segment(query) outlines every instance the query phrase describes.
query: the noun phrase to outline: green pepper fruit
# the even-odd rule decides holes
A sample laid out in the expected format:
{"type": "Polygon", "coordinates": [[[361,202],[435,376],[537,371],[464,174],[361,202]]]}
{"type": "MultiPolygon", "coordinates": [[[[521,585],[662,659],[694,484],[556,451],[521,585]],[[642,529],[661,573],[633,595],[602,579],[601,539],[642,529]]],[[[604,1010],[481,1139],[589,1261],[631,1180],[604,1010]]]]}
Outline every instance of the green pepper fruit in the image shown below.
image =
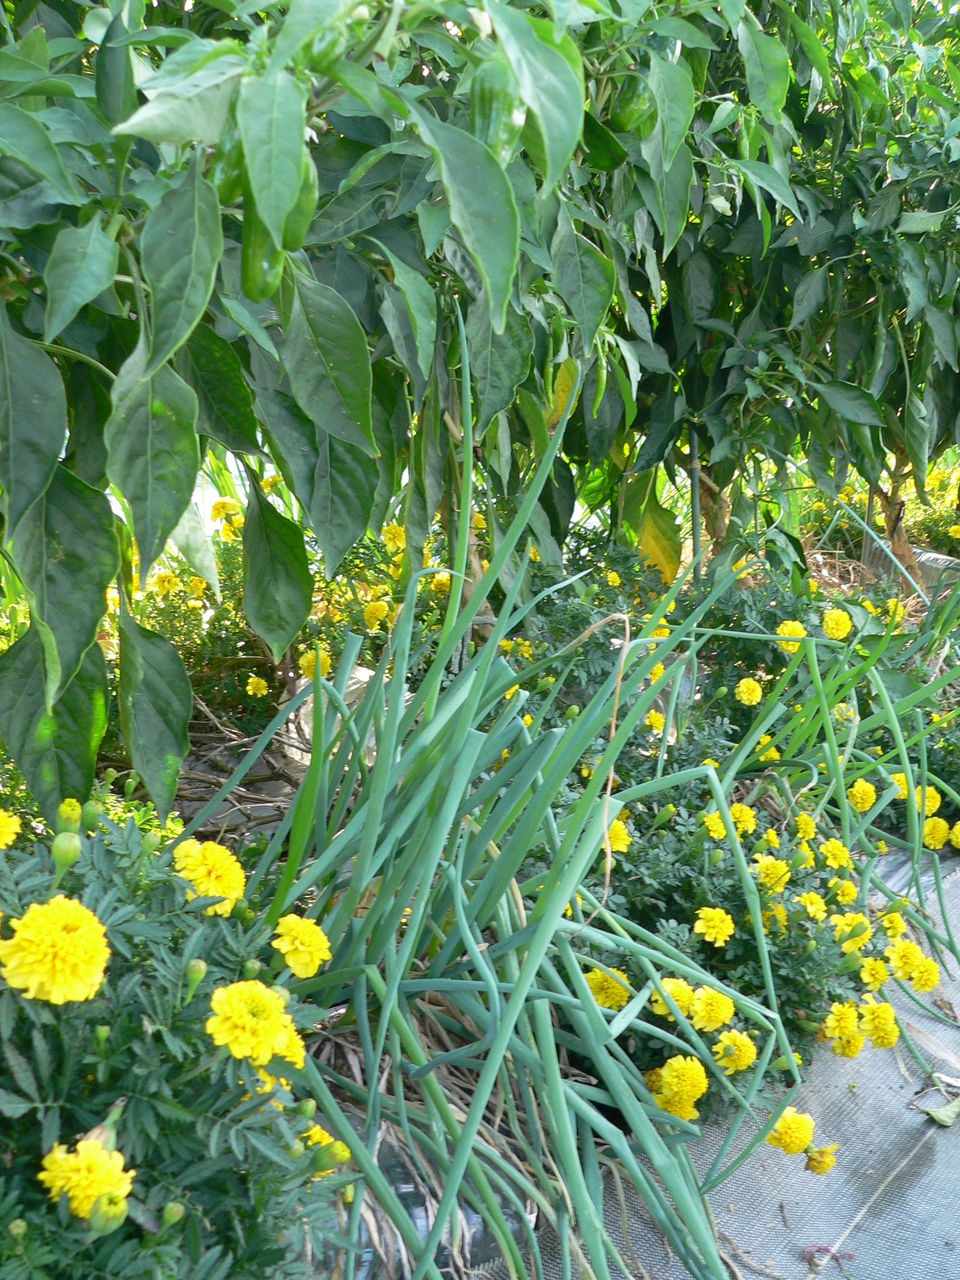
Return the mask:
{"type": "Polygon", "coordinates": [[[243,193],[243,226],[241,248],[241,276],[243,292],[253,302],[263,302],[275,293],[281,281],[285,259],[284,249],[277,247],[267,227],[258,214],[249,185],[245,179],[243,193]]]}
{"type": "Polygon", "coordinates": [[[301,163],[301,184],[296,202],[285,220],[283,232],[283,250],[293,251],[301,248],[304,243],[317,206],[319,191],[318,173],[308,149],[304,148],[301,163]]]}

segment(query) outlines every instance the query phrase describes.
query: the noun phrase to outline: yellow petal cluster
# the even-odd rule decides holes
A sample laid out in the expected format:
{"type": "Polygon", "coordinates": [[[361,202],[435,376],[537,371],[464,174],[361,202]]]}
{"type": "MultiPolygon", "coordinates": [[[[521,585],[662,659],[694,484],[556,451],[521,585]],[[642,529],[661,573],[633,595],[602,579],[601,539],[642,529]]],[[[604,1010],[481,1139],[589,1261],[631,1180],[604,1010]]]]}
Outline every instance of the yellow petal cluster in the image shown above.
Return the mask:
{"type": "Polygon", "coordinates": [[[286,965],[297,978],[306,979],[313,977],[319,969],[321,964],[331,959],[331,950],[328,938],[321,927],[314,920],[290,914],[280,917],[275,929],[275,936],[270,945],[283,956],[286,965]]]}
{"type": "Polygon", "coordinates": [[[226,1047],[234,1058],[247,1060],[255,1066],[264,1066],[276,1055],[300,1068],[305,1060],[305,1047],[286,1008],[283,996],[258,980],[247,980],[216,988],[211,997],[211,1015],[204,1026],[216,1045],[226,1047]]]}
{"type": "Polygon", "coordinates": [[[32,903],[21,918],[10,921],[13,937],[0,942],[0,974],[9,987],[20,990],[26,999],[40,999],[55,1005],[93,999],[102,985],[110,952],[104,927],[96,915],[81,903],[59,894],[47,903],[32,903]]]}
{"type": "Polygon", "coordinates": [[[239,899],[243,896],[246,882],[245,872],[236,857],[224,846],[212,841],[200,842],[192,838],[183,841],[174,848],[173,860],[176,873],[193,887],[188,892],[188,900],[194,897],[215,897],[222,900],[206,908],[205,914],[228,917],[239,899]]]}
{"type": "Polygon", "coordinates": [[[41,1170],[37,1177],[55,1204],[66,1193],[70,1211],[76,1218],[89,1219],[97,1201],[104,1197],[125,1199],[130,1193],[136,1171],[124,1169],[124,1156],[118,1151],[110,1151],[96,1139],[86,1138],[79,1141],[74,1152],[58,1142],[43,1159],[41,1170]]]}

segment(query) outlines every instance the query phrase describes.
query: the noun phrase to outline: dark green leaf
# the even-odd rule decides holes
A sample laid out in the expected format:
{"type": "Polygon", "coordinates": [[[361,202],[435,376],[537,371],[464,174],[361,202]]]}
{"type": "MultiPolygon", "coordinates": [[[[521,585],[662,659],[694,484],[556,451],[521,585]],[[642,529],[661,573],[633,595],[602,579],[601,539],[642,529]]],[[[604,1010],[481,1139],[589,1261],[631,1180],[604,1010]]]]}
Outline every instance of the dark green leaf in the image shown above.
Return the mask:
{"type": "Polygon", "coordinates": [[[691,192],[694,176],[693,159],[689,148],[684,142],[680,147],[672,164],[663,176],[661,183],[661,197],[663,208],[663,256],[667,256],[676,245],[687,224],[691,192]]]}
{"type": "MultiPolygon", "coordinates": [[[[517,79],[519,94],[538,124],[545,160],[545,190],[550,191],[555,187],[579,143],[582,128],[584,96],[582,71],[578,53],[570,40],[566,41],[567,52],[574,51],[570,62],[558,49],[551,22],[534,17],[512,6],[491,3],[487,6],[503,51],[517,79]]],[[[498,315],[498,308],[492,303],[493,314],[498,315]]]]}
{"type": "Polygon", "coordinates": [[[282,247],[284,224],[297,199],[301,184],[301,167],[305,121],[305,94],[299,83],[284,70],[270,70],[263,76],[244,79],[240,87],[237,104],[237,120],[243,144],[245,163],[258,213],[278,247],[282,247]]]}
{"type": "Polygon", "coordinates": [[[260,387],[257,392],[256,404],[274,459],[287,485],[296,496],[304,510],[309,510],[313,500],[313,490],[318,457],[317,428],[292,397],[284,392],[260,387]]]}
{"type": "Polygon", "coordinates": [[[778,123],[785,102],[791,75],[789,59],[785,50],[779,40],[760,31],[751,13],[749,19],[741,21],[737,31],[738,45],[745,64],[747,86],[751,102],[770,123],[778,123]]]}
{"type": "Polygon", "coordinates": [[[178,186],[168,190],[147,217],[141,237],[142,266],[151,291],[152,341],[146,375],[153,374],[188,337],[202,316],[212,292],[223,247],[219,201],[216,189],[201,176],[199,157],[198,156],[178,186]]]}
{"type": "Polygon", "coordinates": [[[137,108],[137,98],[133,75],[132,52],[128,46],[117,43],[127,34],[122,13],[117,13],[110,23],[100,43],[96,57],[95,78],[97,100],[103,114],[110,124],[117,124],[129,117],[137,108]]]}
{"type": "Polygon", "coordinates": [[[114,128],[115,134],[143,137],[155,143],[187,143],[195,141],[213,146],[221,139],[228,117],[233,96],[240,78],[247,68],[246,58],[227,53],[176,83],[165,85],[128,119],[114,128]]]}
{"type": "Polygon", "coordinates": [[[82,196],[63,164],[60,154],[43,125],[33,114],[11,104],[0,103],[0,154],[11,157],[42,177],[56,193],[61,202],[72,205],[81,204],[82,196]]]}
{"type": "Polygon", "coordinates": [[[670,63],[654,54],[650,55],[649,85],[657,104],[664,167],[669,169],[681,144],[684,140],[693,118],[695,107],[695,99],[693,81],[685,63],[670,63]]]}
{"type": "Polygon", "coordinates": [[[318,428],[318,457],[315,474],[313,498],[308,513],[310,523],[316,534],[324,556],[324,568],[328,577],[332,577],[346,553],[364,533],[372,509],[378,481],[379,469],[376,460],[318,428]]]}
{"type": "Polygon", "coordinates": [[[506,311],[519,253],[519,215],[510,181],[489,149],[471,135],[418,110],[416,116],[420,133],[437,161],[450,207],[451,220],[460,232],[480,275],[489,298],[494,332],[502,332],[506,322],[506,311]]]}
{"type": "Polygon", "coordinates": [[[883,426],[883,419],[877,402],[869,393],[852,383],[841,381],[834,381],[827,383],[812,381],[808,384],[813,388],[827,405],[842,420],[870,426],[883,426]]]}
{"type": "Polygon", "coordinates": [[[104,432],[108,456],[108,476],[129,502],[140,555],[142,582],[182,516],[192,496],[200,459],[196,428],[198,408],[196,393],[168,366],[161,367],[152,378],[142,376],[145,363],[143,347],[139,347],[121,369],[112,391],[113,410],[104,432]]]}
{"type": "Polygon", "coordinates": [[[58,467],[45,493],[29,508],[12,541],[12,552],[29,599],[31,616],[43,643],[47,705],[49,709],[63,686],[73,678],[88,648],[94,643],[104,611],[104,592],[119,570],[120,558],[113,513],[106,495],[86,484],[63,466],[58,467]]]}
{"type": "Polygon", "coordinates": [[[235,453],[258,452],[257,422],[254,414],[252,393],[246,381],[236,347],[222,338],[207,324],[199,324],[177,356],[180,372],[197,394],[199,407],[199,431],[211,436],[235,453]]]}
{"type": "Polygon", "coordinates": [[[616,281],[614,265],[593,243],[575,231],[569,217],[562,215],[551,248],[553,263],[553,284],[568,307],[580,331],[579,338],[584,352],[589,349],[612,300],[616,281]]]}
{"type": "Polygon", "coordinates": [[[67,428],[66,398],[59,371],[53,361],[32,343],[14,332],[8,321],[5,307],[0,303],[0,484],[4,493],[5,537],[11,537],[27,510],[46,489],[57,465],[67,428]]]}
{"type": "Polygon", "coordinates": [[[85,802],[92,785],[96,756],[106,725],[106,668],[101,648],[95,644],[87,651],[76,677],[65,688],[50,713],[45,708],[44,694],[43,647],[35,626],[0,656],[0,736],[22,773],[33,796],[47,820],[53,823],[59,803],[68,796],[85,802]]]}
{"type": "Polygon", "coordinates": [[[175,649],[165,638],[141,626],[130,616],[122,602],[119,624],[120,650],[118,700],[121,729],[134,767],[140,775],[162,819],[166,818],[175,799],[179,770],[189,748],[188,729],[193,702],[189,678],[175,649]]]}
{"type": "Polygon", "coordinates": [[[295,270],[292,279],[290,318],[285,330],[282,352],[286,370],[296,401],[312,420],[335,436],[371,455],[375,454],[371,415],[371,365],[364,332],[355,314],[345,299],[333,289],[295,270]]]}
{"type": "Polygon", "coordinates": [[[825,301],[828,281],[828,269],[826,265],[807,273],[797,286],[794,295],[793,306],[789,329],[799,328],[803,323],[819,310],[825,301]]]}
{"type": "Polygon", "coordinates": [[[789,184],[775,168],[762,162],[745,160],[733,162],[733,167],[737,168],[755,187],[759,187],[769,192],[778,201],[792,212],[797,218],[801,216],[794,194],[789,184]]]}
{"type": "Polygon", "coordinates": [[[436,302],[432,289],[424,276],[410,267],[395,255],[386,246],[380,245],[393,270],[394,282],[402,296],[409,316],[417,353],[417,363],[424,378],[428,378],[432,369],[437,328],[436,311],[436,302]]]}
{"type": "Polygon", "coordinates": [[[266,641],[277,663],[306,620],[311,606],[312,582],[302,535],[297,525],[276,511],[251,477],[252,496],[247,506],[243,531],[244,563],[244,611],[252,627],[266,641]]]}
{"type": "Polygon", "coordinates": [[[475,389],[476,431],[480,435],[494,416],[512,403],[516,390],[527,376],[533,352],[533,332],[525,315],[519,314],[512,308],[508,308],[506,328],[501,335],[494,334],[490,322],[489,307],[485,295],[472,303],[467,320],[466,330],[470,356],[470,371],[475,389]]]}
{"type": "Polygon", "coordinates": [[[49,343],[71,322],[80,310],[113,284],[117,271],[119,252],[118,245],[103,232],[99,211],[84,227],[64,227],[59,233],[51,251],[44,273],[47,290],[47,305],[44,326],[44,339],[49,343]]]}

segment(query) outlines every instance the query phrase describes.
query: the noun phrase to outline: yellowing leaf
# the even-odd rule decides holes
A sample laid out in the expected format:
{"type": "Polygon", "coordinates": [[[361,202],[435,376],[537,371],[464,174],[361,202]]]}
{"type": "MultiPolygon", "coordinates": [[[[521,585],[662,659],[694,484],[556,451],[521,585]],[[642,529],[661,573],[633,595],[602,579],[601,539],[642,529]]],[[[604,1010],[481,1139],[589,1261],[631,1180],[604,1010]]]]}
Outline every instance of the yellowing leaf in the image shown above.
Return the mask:
{"type": "Polygon", "coordinates": [[[667,585],[673,581],[679,569],[681,546],[678,523],[673,513],[659,504],[653,487],[642,513],[637,529],[637,546],[645,561],[658,568],[667,585]]]}
{"type": "MultiPolygon", "coordinates": [[[[546,417],[546,422],[549,432],[553,430],[565,412],[576,382],[577,374],[577,364],[572,358],[568,358],[557,369],[554,377],[552,401],[546,417]]],[[[576,401],[570,404],[570,411],[572,414],[576,401]]]]}

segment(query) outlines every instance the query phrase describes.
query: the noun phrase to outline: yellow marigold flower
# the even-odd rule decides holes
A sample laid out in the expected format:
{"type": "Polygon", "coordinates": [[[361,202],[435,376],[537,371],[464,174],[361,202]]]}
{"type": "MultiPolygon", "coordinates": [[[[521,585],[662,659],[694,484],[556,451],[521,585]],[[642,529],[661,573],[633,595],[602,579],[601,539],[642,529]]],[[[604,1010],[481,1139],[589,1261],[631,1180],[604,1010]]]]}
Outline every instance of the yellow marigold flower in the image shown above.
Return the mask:
{"type": "Polygon", "coordinates": [[[843,1003],[835,1002],[831,1004],[829,1013],[821,1024],[821,1031],[824,1037],[840,1039],[856,1034],[858,1030],[858,1012],[857,1005],[853,1002],[848,1001],[843,1003]]]}
{"type": "Polygon", "coordinates": [[[756,706],[762,699],[762,688],[758,681],[750,677],[744,677],[735,686],[734,695],[737,701],[746,706],[756,706]]]}
{"type": "Polygon", "coordinates": [[[644,719],[644,725],[653,732],[658,733],[662,733],[665,723],[665,718],[663,714],[654,708],[650,709],[644,719]]]}
{"type": "Polygon", "coordinates": [[[780,932],[785,931],[787,924],[787,914],[782,902],[775,902],[761,911],[761,920],[765,932],[769,932],[771,924],[775,924],[780,932]]]}
{"type": "Polygon", "coordinates": [[[612,821],[607,831],[607,835],[611,851],[615,853],[623,853],[628,850],[632,842],[632,838],[623,822],[618,818],[612,821]]]}
{"type": "Polygon", "coordinates": [[[281,954],[287,966],[296,977],[306,979],[313,977],[319,969],[321,964],[331,959],[331,950],[328,938],[321,927],[313,919],[298,917],[292,913],[280,918],[275,927],[275,936],[270,945],[281,954]]]}
{"type": "Polygon", "coordinates": [[[828,889],[832,890],[834,895],[839,903],[845,906],[850,905],[858,898],[858,888],[854,882],[833,877],[828,882],[828,889]]]}
{"type": "Polygon", "coordinates": [[[518,693],[520,688],[519,684],[514,684],[508,688],[504,695],[505,700],[510,700],[518,693]]]}
{"type": "Polygon", "coordinates": [[[937,813],[942,803],[942,797],[936,788],[928,784],[925,793],[920,785],[915,788],[915,804],[918,813],[924,812],[924,816],[929,817],[937,813]]]}
{"type": "Polygon", "coordinates": [[[810,868],[815,866],[815,861],[813,847],[805,840],[798,843],[798,852],[803,860],[798,863],[800,869],[810,868]]]}
{"type": "Polygon", "coordinates": [[[835,941],[841,943],[841,948],[844,953],[861,950],[870,940],[872,933],[868,918],[861,912],[846,912],[842,914],[834,914],[829,917],[829,923],[834,926],[834,933],[835,941]]]}
{"type": "Polygon", "coordinates": [[[305,1054],[303,1043],[286,1008],[283,996],[257,979],[238,982],[214,989],[211,998],[211,1015],[204,1026],[216,1045],[227,1047],[233,1057],[250,1061],[255,1066],[265,1066],[274,1056],[281,1057],[299,1067],[303,1065],[305,1054]]]}
{"type": "Polygon", "coordinates": [[[893,971],[895,977],[901,981],[910,980],[926,958],[920,946],[905,937],[901,937],[885,948],[884,953],[893,971]]]}
{"type": "Polygon", "coordinates": [[[726,833],[722,817],[718,810],[700,815],[710,837],[717,840],[723,839],[726,833]]]}
{"type": "Polygon", "coordinates": [[[831,1052],[836,1056],[841,1056],[847,1058],[855,1058],[861,1051],[865,1042],[864,1036],[857,1031],[847,1036],[831,1041],[831,1052]]]}
{"type": "Polygon", "coordinates": [[[102,985],[110,952],[104,927],[95,914],[82,904],[63,895],[59,895],[45,903],[32,903],[21,918],[9,921],[13,937],[0,941],[0,975],[9,987],[21,991],[26,999],[39,999],[55,1005],[93,999],[102,985]]]}
{"type": "Polygon", "coordinates": [[[599,969],[594,969],[586,975],[585,981],[597,1005],[608,1010],[616,1011],[624,1007],[629,998],[629,980],[626,974],[618,969],[611,969],[609,973],[599,969]]]}
{"type": "Polygon", "coordinates": [[[755,854],[754,864],[751,869],[757,877],[760,884],[771,892],[777,894],[782,893],[786,887],[791,877],[790,865],[785,861],[766,854],[755,854]]]}
{"type": "Polygon", "coordinates": [[[118,1151],[110,1151],[101,1142],[91,1138],[83,1138],[78,1141],[75,1151],[71,1151],[64,1145],[57,1143],[43,1159],[41,1171],[36,1177],[55,1204],[66,1193],[70,1214],[81,1219],[89,1219],[97,1201],[104,1197],[116,1197],[124,1201],[130,1193],[136,1170],[124,1169],[124,1156],[118,1151]]]}
{"type": "Polygon", "coordinates": [[[4,808],[0,808],[0,850],[4,850],[12,846],[21,831],[22,826],[21,819],[4,808]]]}
{"type": "Polygon", "coordinates": [[[471,528],[475,533],[483,531],[487,529],[487,522],[485,516],[481,513],[477,511],[473,511],[471,515],[471,528]]]}
{"type": "Polygon", "coordinates": [[[815,822],[811,815],[802,812],[797,814],[794,820],[795,824],[795,829],[798,840],[811,840],[815,838],[816,834],[816,827],[815,822]]]}
{"type": "Polygon", "coordinates": [[[701,762],[702,765],[707,766],[711,766],[716,769],[720,768],[719,762],[710,757],[706,757],[701,762]]]}
{"type": "Polygon", "coordinates": [[[956,821],[950,831],[950,843],[955,848],[960,848],[960,821],[956,821]]]}
{"type": "Polygon", "coordinates": [[[711,943],[716,947],[724,947],[734,932],[734,920],[723,908],[703,907],[697,910],[693,931],[702,936],[705,942],[711,943]]]}
{"type": "Polygon", "coordinates": [[[236,530],[231,523],[225,522],[220,526],[219,535],[222,541],[229,542],[236,540],[237,536],[236,530]]]}
{"type": "Polygon", "coordinates": [[[652,1090],[654,1100],[659,1108],[683,1120],[692,1121],[699,1117],[694,1103],[708,1090],[708,1079],[702,1063],[694,1056],[676,1055],[667,1060],[657,1071],[655,1079],[656,1089],[652,1090]]]}
{"type": "Polygon", "coordinates": [[[852,628],[852,617],[842,608],[833,608],[826,611],[823,618],[823,629],[826,636],[832,640],[841,640],[846,638],[852,628]]]}
{"type": "Polygon", "coordinates": [[[613,570],[609,570],[606,574],[606,582],[610,587],[615,588],[621,586],[621,579],[619,574],[613,570]]]}
{"type": "MultiPolygon", "coordinates": [[[[661,980],[664,988],[685,1017],[689,1012],[694,998],[694,990],[685,979],[673,977],[666,977],[661,980]]],[[[658,991],[654,990],[650,998],[650,1006],[653,1013],[670,1021],[675,1021],[674,1017],[663,998],[658,991]]]]}
{"type": "Polygon", "coordinates": [[[845,702],[840,702],[833,709],[833,716],[838,725],[843,725],[847,723],[851,723],[856,717],[856,712],[854,707],[845,702]]]}
{"type": "Polygon", "coordinates": [[[775,762],[781,758],[778,748],[766,746],[771,742],[771,735],[766,734],[761,735],[754,750],[759,753],[759,758],[761,762],[775,762]]]}
{"type": "Polygon", "coordinates": [[[756,1059],[756,1047],[748,1035],[736,1029],[723,1031],[711,1047],[711,1051],[717,1063],[727,1076],[748,1069],[756,1059]]]}
{"type": "MultiPolygon", "coordinates": [[[[308,680],[314,680],[316,668],[316,650],[309,650],[299,656],[298,665],[301,675],[308,680]]],[[[320,652],[320,675],[322,679],[326,679],[330,673],[332,662],[330,655],[321,647],[320,652]]]]}
{"type": "Polygon", "coordinates": [[[220,499],[212,504],[211,510],[211,519],[217,522],[228,519],[233,515],[239,513],[240,509],[240,505],[236,500],[229,499],[220,499]]]}
{"type": "MultiPolygon", "coordinates": [[[[805,628],[798,620],[785,620],[779,624],[776,630],[776,634],[782,637],[791,637],[797,640],[808,635],[805,628]]],[[[779,646],[784,653],[793,654],[799,650],[800,645],[793,640],[784,639],[779,642],[779,646]]]]}
{"type": "Polygon", "coordinates": [[[450,590],[451,582],[450,572],[446,571],[442,571],[432,576],[430,583],[430,587],[436,594],[448,594],[450,590]]]}
{"type": "Polygon", "coordinates": [[[656,682],[664,675],[665,667],[662,662],[657,662],[650,670],[648,678],[651,684],[656,682]]]}
{"type": "Polygon", "coordinates": [[[800,904],[810,918],[821,923],[826,917],[827,912],[826,903],[821,895],[812,891],[808,891],[794,897],[794,901],[800,904]]]}
{"type": "Polygon", "coordinates": [[[159,571],[154,575],[149,586],[161,598],[178,590],[180,585],[177,575],[169,571],[159,571]]]}
{"type": "Polygon", "coordinates": [[[860,980],[869,991],[878,991],[889,978],[889,970],[884,961],[876,957],[865,957],[859,973],[860,980]]]}
{"type": "Polygon", "coordinates": [[[261,488],[265,494],[269,494],[278,486],[282,483],[282,476],[275,474],[264,476],[261,482],[261,488]]]}
{"type": "Polygon", "coordinates": [[[897,786],[898,792],[897,798],[903,800],[907,799],[908,789],[907,779],[905,773],[900,772],[890,775],[890,780],[897,786]]]}
{"type": "Polygon", "coordinates": [[[940,983],[940,968],[937,962],[931,957],[925,957],[915,966],[910,980],[915,992],[922,994],[932,990],[940,983]]]}
{"type": "Polygon", "coordinates": [[[531,545],[529,551],[529,558],[531,562],[538,563],[541,561],[541,557],[537,548],[535,545],[531,545]]]}
{"type": "Polygon", "coordinates": [[[810,1145],[815,1125],[813,1118],[808,1113],[798,1113],[794,1107],[787,1106],[766,1138],[767,1144],[780,1149],[787,1155],[803,1153],[810,1145]]]}
{"type": "Polygon", "coordinates": [[[388,606],[384,601],[376,600],[367,604],[363,610],[363,617],[365,628],[370,632],[378,631],[381,624],[387,616],[389,611],[388,606]]]}
{"type": "Polygon", "coordinates": [[[730,816],[738,836],[753,834],[756,828],[756,813],[751,807],[741,803],[735,803],[730,806],[730,816]]]}
{"type": "Polygon", "coordinates": [[[533,722],[533,717],[529,714],[524,714],[521,718],[522,722],[525,727],[530,728],[533,722]]]}
{"type": "Polygon", "coordinates": [[[887,937],[891,939],[896,939],[906,932],[907,925],[901,913],[897,911],[888,911],[881,919],[880,923],[887,937]]]}
{"type": "Polygon", "coordinates": [[[188,586],[188,593],[191,598],[195,600],[200,599],[206,593],[207,583],[202,577],[194,576],[189,579],[188,586]]]}
{"type": "Polygon", "coordinates": [[[901,621],[905,613],[905,606],[894,597],[887,599],[886,610],[889,618],[892,618],[897,624],[901,621]]]}
{"type": "Polygon", "coordinates": [[[319,1148],[329,1162],[330,1167],[323,1169],[313,1176],[320,1178],[334,1171],[337,1166],[347,1163],[351,1157],[349,1147],[341,1141],[335,1140],[333,1136],[318,1124],[315,1124],[303,1134],[304,1141],[310,1146],[319,1148]]]}
{"type": "MultiPolygon", "coordinates": [[[[569,901],[564,909],[563,913],[565,918],[573,918],[573,906],[569,901]]],[[[575,895],[576,903],[578,908],[582,907],[582,896],[578,891],[575,895]]]]}
{"type": "Polygon", "coordinates": [[[893,1006],[887,1003],[877,1003],[873,995],[867,995],[860,1007],[860,1031],[878,1048],[892,1048],[899,1038],[900,1034],[893,1006]]]}
{"type": "Polygon", "coordinates": [[[831,869],[837,870],[852,866],[852,859],[849,851],[841,841],[835,838],[831,838],[819,845],[819,852],[831,869]]]}
{"type": "Polygon", "coordinates": [[[780,849],[780,841],[778,833],[772,828],[768,828],[763,834],[763,841],[769,848],[776,849],[780,849]]]}
{"type": "Polygon", "coordinates": [[[726,995],[708,987],[702,986],[694,990],[690,1013],[692,1024],[696,1030],[714,1031],[730,1022],[735,1014],[735,1003],[726,995]]]}
{"type": "Polygon", "coordinates": [[[960,539],[960,524],[954,524],[949,526],[947,532],[948,536],[953,539],[960,539]]]}
{"type": "Polygon", "coordinates": [[[239,899],[243,896],[246,882],[245,872],[236,857],[224,846],[212,841],[200,842],[194,839],[186,839],[173,849],[173,863],[177,874],[192,886],[187,892],[188,901],[196,897],[215,897],[222,900],[205,908],[205,914],[228,917],[239,899]]]}
{"type": "Polygon", "coordinates": [[[669,637],[671,633],[669,625],[662,622],[657,626],[655,627],[651,633],[652,638],[665,638],[669,637]]]}
{"type": "Polygon", "coordinates": [[[76,798],[66,798],[59,804],[57,812],[58,819],[63,823],[72,825],[75,827],[79,824],[82,814],[82,805],[76,798]]]}
{"type": "Polygon", "coordinates": [[[875,803],[877,794],[875,786],[864,778],[857,778],[846,791],[847,798],[851,805],[860,813],[866,813],[875,803]]]}
{"type": "Polygon", "coordinates": [[[825,1175],[834,1167],[835,1161],[834,1153],[837,1149],[838,1144],[833,1144],[820,1148],[810,1148],[807,1152],[805,1166],[806,1170],[820,1176],[825,1175]]]}
{"type": "Polygon", "coordinates": [[[595,776],[595,771],[593,767],[586,764],[580,765],[579,773],[582,778],[588,781],[595,776]]]}
{"type": "Polygon", "coordinates": [[[245,690],[248,696],[259,698],[266,696],[268,692],[268,683],[262,678],[255,675],[251,675],[246,683],[245,690]]]}
{"type": "Polygon", "coordinates": [[[532,642],[524,638],[518,638],[515,643],[516,653],[522,658],[527,661],[533,661],[533,649],[532,642]]]}
{"type": "Polygon", "coordinates": [[[923,827],[923,843],[926,848],[937,851],[943,848],[950,834],[950,824],[940,817],[930,817],[925,820],[923,827]]]}

